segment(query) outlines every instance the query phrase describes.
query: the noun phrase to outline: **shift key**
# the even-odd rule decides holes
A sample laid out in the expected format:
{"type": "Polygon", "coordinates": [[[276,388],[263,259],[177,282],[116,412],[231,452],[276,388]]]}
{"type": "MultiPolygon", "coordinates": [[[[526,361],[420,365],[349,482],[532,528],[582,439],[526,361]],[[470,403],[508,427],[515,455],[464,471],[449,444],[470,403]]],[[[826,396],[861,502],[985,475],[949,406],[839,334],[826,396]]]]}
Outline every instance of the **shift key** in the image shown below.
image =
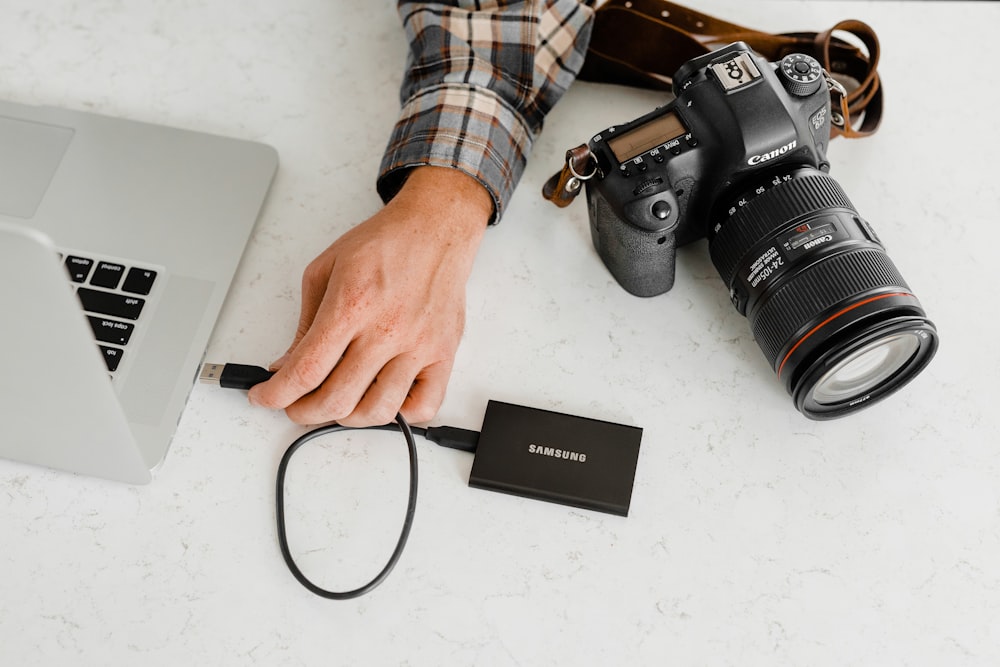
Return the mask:
{"type": "Polygon", "coordinates": [[[139,316],[145,303],[144,299],[95,290],[81,287],[76,291],[85,311],[113,316],[131,320],[136,320],[139,316]]]}

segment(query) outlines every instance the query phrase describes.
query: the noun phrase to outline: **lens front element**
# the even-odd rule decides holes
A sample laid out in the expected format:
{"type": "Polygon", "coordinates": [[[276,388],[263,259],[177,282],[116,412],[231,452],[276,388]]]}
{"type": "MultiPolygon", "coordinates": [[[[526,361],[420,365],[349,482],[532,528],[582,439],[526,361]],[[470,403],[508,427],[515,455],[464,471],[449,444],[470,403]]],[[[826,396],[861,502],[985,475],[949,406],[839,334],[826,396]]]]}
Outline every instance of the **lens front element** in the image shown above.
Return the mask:
{"type": "MultiPolygon", "coordinates": [[[[911,295],[895,295],[877,301],[885,318],[880,320],[871,316],[873,311],[858,313],[860,320],[843,335],[835,335],[819,341],[818,354],[813,354],[809,362],[802,361],[791,371],[786,363],[780,374],[788,372],[796,377],[784,378],[797,408],[812,419],[827,419],[841,416],[876,402],[894,392],[915,377],[933,357],[938,344],[936,331],[930,322],[916,313],[905,313],[917,300],[911,295]]],[[[822,338],[824,331],[814,334],[822,338]]]]}
{"type": "Polygon", "coordinates": [[[833,405],[865,395],[890,378],[910,361],[920,346],[917,337],[912,334],[900,334],[876,341],[849,355],[821,378],[811,390],[811,399],[820,405],[833,405]]]}

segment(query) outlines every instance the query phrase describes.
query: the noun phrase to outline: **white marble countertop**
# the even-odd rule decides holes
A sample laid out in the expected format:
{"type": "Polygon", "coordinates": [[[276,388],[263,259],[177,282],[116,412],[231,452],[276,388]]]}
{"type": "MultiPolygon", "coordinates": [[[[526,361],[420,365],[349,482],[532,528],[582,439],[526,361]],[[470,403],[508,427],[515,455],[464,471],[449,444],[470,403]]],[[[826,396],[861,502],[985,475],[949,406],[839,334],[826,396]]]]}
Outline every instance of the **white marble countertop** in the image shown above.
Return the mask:
{"type": "MultiPolygon", "coordinates": [[[[623,518],[469,489],[470,455],[418,443],[422,483],[412,537],[398,567],[377,591],[356,601],[326,602],[297,585],[281,561],[274,530],[274,473],[285,446],[303,431],[278,414],[252,409],[241,394],[196,386],[169,455],[150,486],[136,488],[0,461],[0,661],[5,665],[811,665],[1000,665],[1000,347],[995,343],[1000,135],[993,32],[1000,23],[1000,4],[988,2],[831,2],[704,0],[698,7],[737,22],[773,31],[826,28],[842,18],[859,18],[874,26],[882,41],[887,106],[882,129],[874,138],[832,144],[832,174],[875,228],[942,335],[939,355],[909,387],[877,406],[836,422],[810,422],[797,412],[729,301],[702,243],[681,251],[674,291],[653,299],[632,298],[614,283],[591,247],[584,203],[556,210],[537,194],[567,148],[666,101],[648,92],[578,83],[551,115],[503,224],[489,231],[469,286],[468,326],[438,423],[478,429],[490,398],[642,426],[644,432],[630,516],[623,518]]],[[[314,0],[280,2],[5,0],[0,25],[0,96],[19,102],[61,105],[264,141],[279,149],[282,166],[207,353],[211,360],[266,363],[283,352],[295,328],[300,270],[322,247],[379,206],[373,179],[394,114],[405,47],[393,4],[314,0]]],[[[405,498],[405,452],[389,435],[354,435],[304,452],[290,479],[291,537],[304,568],[322,585],[348,587],[375,572],[394,541],[405,498]]]]}

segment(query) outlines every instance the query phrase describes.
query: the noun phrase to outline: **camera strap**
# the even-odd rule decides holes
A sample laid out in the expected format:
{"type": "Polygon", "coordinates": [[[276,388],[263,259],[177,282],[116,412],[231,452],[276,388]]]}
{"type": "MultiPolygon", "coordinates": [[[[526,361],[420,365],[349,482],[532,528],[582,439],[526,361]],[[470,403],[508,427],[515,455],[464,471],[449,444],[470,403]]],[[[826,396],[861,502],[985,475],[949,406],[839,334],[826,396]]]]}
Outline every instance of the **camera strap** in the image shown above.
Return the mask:
{"type": "MultiPolygon", "coordinates": [[[[768,60],[776,61],[792,53],[804,53],[817,59],[827,72],[834,112],[831,119],[831,137],[859,138],[871,135],[878,129],[882,117],[883,92],[878,74],[879,42],[874,30],[860,20],[843,20],[824,32],[769,33],[735,24],[665,0],[608,0],[597,9],[589,47],[579,79],[592,82],[617,84],[650,89],[671,91],[673,73],[687,61],[737,41],[742,41],[768,60]],[[852,35],[860,46],[834,34],[852,35]]],[[[596,162],[584,144],[566,152],[566,165],[544,185],[543,196],[559,206],[568,206],[581,190],[582,182],[596,175],[596,162]]]]}

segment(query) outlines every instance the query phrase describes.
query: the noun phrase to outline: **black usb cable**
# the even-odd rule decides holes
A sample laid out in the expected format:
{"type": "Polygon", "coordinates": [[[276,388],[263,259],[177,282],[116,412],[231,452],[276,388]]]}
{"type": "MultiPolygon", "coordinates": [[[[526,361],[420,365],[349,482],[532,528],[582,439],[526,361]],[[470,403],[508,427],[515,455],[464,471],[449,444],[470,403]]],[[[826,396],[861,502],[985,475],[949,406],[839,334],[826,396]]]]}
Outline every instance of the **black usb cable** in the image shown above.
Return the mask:
{"type": "MultiPolygon", "coordinates": [[[[276,482],[276,516],[278,540],[284,561],[295,578],[306,588],[315,594],[325,598],[341,600],[354,598],[366,594],[383,582],[398,562],[410,533],[415,512],[418,481],[418,467],[414,435],[419,435],[438,445],[475,453],[480,433],[475,431],[447,426],[421,428],[410,426],[401,415],[397,414],[395,423],[365,428],[379,430],[399,430],[403,436],[408,450],[410,475],[407,508],[401,532],[396,545],[386,565],[370,582],[356,589],[344,592],[329,591],[314,584],[301,571],[295,562],[288,546],[285,523],[284,498],[285,477],[289,462],[296,451],[312,439],[331,433],[358,429],[337,424],[325,425],[312,430],[295,440],[286,450],[279,464],[276,482]]],[[[273,376],[273,372],[257,366],[230,363],[224,364],[205,363],[200,374],[200,381],[229,389],[247,390],[273,376]]]]}
{"type": "Polygon", "coordinates": [[[232,363],[222,364],[204,363],[199,378],[203,383],[216,384],[225,389],[237,389],[246,391],[254,386],[271,378],[275,372],[256,366],[232,363]]]}

